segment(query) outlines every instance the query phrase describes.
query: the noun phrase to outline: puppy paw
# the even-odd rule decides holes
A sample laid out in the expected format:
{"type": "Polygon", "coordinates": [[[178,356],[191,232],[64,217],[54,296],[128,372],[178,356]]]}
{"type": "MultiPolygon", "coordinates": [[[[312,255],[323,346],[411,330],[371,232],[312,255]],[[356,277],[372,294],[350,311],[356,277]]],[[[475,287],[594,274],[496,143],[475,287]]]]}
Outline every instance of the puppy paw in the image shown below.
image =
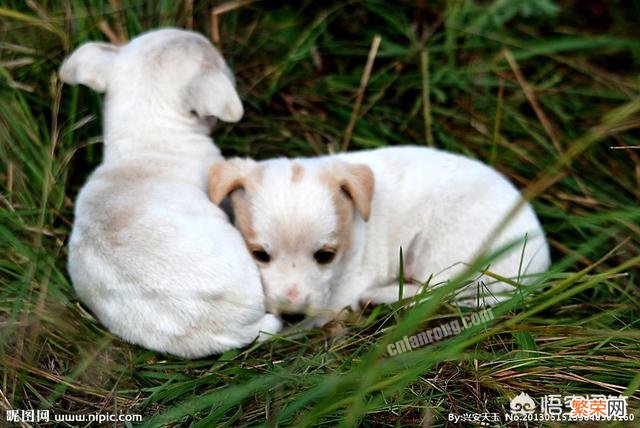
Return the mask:
{"type": "Polygon", "coordinates": [[[281,331],[283,325],[281,320],[276,316],[272,314],[266,314],[258,323],[258,328],[260,332],[257,339],[260,343],[268,339],[273,335],[281,331]]]}

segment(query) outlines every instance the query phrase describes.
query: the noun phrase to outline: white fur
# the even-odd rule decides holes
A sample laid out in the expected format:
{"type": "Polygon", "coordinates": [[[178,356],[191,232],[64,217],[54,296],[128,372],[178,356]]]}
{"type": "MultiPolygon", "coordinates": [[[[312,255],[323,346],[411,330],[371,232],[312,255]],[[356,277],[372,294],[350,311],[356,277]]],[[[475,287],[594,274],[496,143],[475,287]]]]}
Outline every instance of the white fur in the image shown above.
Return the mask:
{"type": "Polygon", "coordinates": [[[125,340],[151,349],[184,357],[199,357],[246,345],[254,340],[261,331],[271,333],[279,330],[280,324],[275,316],[265,313],[263,292],[258,272],[239,234],[222,211],[208,200],[206,193],[207,169],[215,161],[221,159],[219,151],[208,136],[214,116],[226,121],[238,121],[244,112],[234,86],[233,76],[221,56],[205,38],[195,33],[173,29],[164,29],[147,33],[120,47],[104,43],[88,43],[79,47],[61,66],[60,75],[65,82],[86,85],[100,92],[106,91],[104,135],[104,159],[81,190],[76,202],[74,224],[69,246],[69,272],[77,294],[107,328],[125,340]]]}
{"type": "MultiPolygon", "coordinates": [[[[307,159],[279,159],[260,162],[230,160],[225,165],[236,164],[226,172],[239,176],[241,185],[229,188],[234,205],[241,202],[250,207],[253,236],[244,236],[250,247],[263,249],[272,256],[269,263],[259,262],[268,301],[295,307],[325,308],[335,312],[346,306],[357,307],[360,301],[392,302],[398,299],[399,247],[404,248],[406,267],[405,276],[423,282],[432,274],[431,285],[458,275],[473,261],[496,227],[521,198],[516,188],[499,173],[480,162],[458,155],[432,149],[408,146],[388,148],[307,159]],[[362,215],[363,210],[354,208],[346,236],[339,236],[335,190],[327,186],[326,174],[337,179],[354,166],[368,166],[375,180],[368,222],[362,215]],[[314,252],[323,247],[341,247],[332,263],[320,266],[313,257],[314,252]],[[303,169],[296,180],[292,179],[293,168],[303,169]]],[[[514,279],[520,275],[544,272],[550,264],[549,252],[543,231],[530,205],[526,203],[493,241],[491,250],[520,240],[518,245],[490,266],[490,272],[514,279]],[[522,266],[520,262],[525,234],[527,238],[522,266]]],[[[486,303],[491,304],[505,298],[499,294],[512,289],[509,285],[484,276],[493,296],[487,296],[486,303]]],[[[476,286],[461,291],[458,300],[469,305],[476,297],[476,286]]],[[[404,296],[413,295],[420,291],[420,286],[405,284],[404,296]]],[[[223,171],[225,163],[213,166],[223,171]]]]}

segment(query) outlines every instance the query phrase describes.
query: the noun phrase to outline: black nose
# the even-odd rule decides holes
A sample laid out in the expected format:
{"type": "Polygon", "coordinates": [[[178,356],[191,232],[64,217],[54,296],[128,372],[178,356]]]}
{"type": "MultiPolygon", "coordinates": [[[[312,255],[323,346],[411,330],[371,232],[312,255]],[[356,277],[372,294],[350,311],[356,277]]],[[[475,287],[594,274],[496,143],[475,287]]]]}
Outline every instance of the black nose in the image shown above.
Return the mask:
{"type": "Polygon", "coordinates": [[[285,323],[291,324],[295,324],[305,319],[306,315],[303,313],[282,313],[280,316],[285,323]]]}

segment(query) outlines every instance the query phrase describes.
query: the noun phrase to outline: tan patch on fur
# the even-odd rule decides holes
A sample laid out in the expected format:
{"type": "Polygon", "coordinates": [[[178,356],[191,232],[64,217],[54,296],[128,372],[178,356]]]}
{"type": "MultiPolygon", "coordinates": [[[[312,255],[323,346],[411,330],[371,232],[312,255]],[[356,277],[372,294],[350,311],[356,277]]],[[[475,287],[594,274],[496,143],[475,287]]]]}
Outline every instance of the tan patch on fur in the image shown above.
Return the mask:
{"type": "Polygon", "coordinates": [[[254,229],[252,216],[248,202],[244,196],[236,193],[233,193],[231,199],[234,216],[234,223],[247,243],[255,241],[256,237],[255,229],[254,229]]]}
{"type": "Polygon", "coordinates": [[[365,221],[368,221],[370,214],[373,195],[374,191],[375,181],[373,173],[368,166],[361,164],[348,164],[345,169],[346,173],[341,183],[352,198],[357,209],[365,221]]]}
{"type": "Polygon", "coordinates": [[[99,180],[105,180],[117,188],[127,187],[132,183],[139,183],[153,180],[158,176],[162,174],[162,167],[151,166],[146,164],[134,164],[130,163],[126,166],[113,167],[106,170],[99,171],[91,178],[99,180]]]}
{"type": "Polygon", "coordinates": [[[235,159],[217,163],[210,169],[209,176],[209,195],[212,201],[216,204],[220,204],[225,197],[230,196],[234,215],[234,223],[242,235],[246,242],[250,242],[256,239],[256,235],[253,224],[253,220],[248,202],[244,194],[235,191],[242,189],[246,192],[255,191],[256,186],[262,181],[263,173],[263,168],[252,160],[235,159]]]}
{"type": "Polygon", "coordinates": [[[304,170],[303,166],[295,162],[292,166],[292,170],[291,181],[295,183],[295,182],[299,182],[304,174],[304,170]]]}
{"type": "Polygon", "coordinates": [[[342,192],[336,182],[334,187],[332,189],[334,204],[336,208],[336,214],[338,221],[338,225],[335,238],[339,241],[339,250],[343,251],[350,247],[351,241],[350,224],[352,220],[354,211],[354,207],[351,201],[342,194],[342,192]]]}
{"type": "Polygon", "coordinates": [[[257,165],[254,161],[247,159],[234,159],[220,162],[213,165],[209,171],[208,180],[208,190],[210,199],[217,205],[221,203],[224,198],[228,196],[235,190],[241,188],[251,188],[261,181],[262,175],[262,168],[257,165]]]}
{"type": "Polygon", "coordinates": [[[363,164],[355,164],[338,161],[324,172],[320,178],[323,183],[329,187],[332,191],[341,194],[346,193],[353,204],[364,220],[368,221],[370,215],[371,207],[375,184],[375,180],[372,172],[370,168],[363,164]]]}
{"type": "Polygon", "coordinates": [[[137,162],[96,172],[92,177],[95,183],[99,183],[101,187],[100,192],[89,200],[88,205],[91,213],[89,218],[98,219],[94,226],[100,228],[105,239],[113,246],[125,245],[128,241],[127,231],[131,226],[142,214],[141,202],[139,197],[134,196],[142,184],[156,180],[164,173],[164,165],[151,165],[137,162]],[[112,195],[114,194],[120,195],[119,199],[104,198],[104,195],[112,195]]]}
{"type": "Polygon", "coordinates": [[[365,165],[339,162],[334,166],[329,168],[320,175],[320,180],[331,190],[338,222],[335,237],[339,242],[340,250],[345,250],[350,246],[351,242],[350,226],[356,209],[366,222],[369,218],[374,186],[373,172],[365,165]]]}
{"type": "Polygon", "coordinates": [[[105,230],[105,235],[110,244],[114,246],[123,245],[125,242],[123,234],[131,224],[139,215],[139,210],[135,207],[130,206],[125,208],[114,211],[110,213],[106,223],[104,226],[105,230]]]}

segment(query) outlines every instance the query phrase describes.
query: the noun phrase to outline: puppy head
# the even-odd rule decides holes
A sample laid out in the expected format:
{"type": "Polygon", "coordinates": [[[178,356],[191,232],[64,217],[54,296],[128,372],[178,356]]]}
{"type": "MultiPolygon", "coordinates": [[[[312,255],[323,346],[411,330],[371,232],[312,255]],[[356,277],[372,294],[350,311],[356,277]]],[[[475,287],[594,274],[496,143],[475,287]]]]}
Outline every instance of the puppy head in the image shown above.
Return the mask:
{"type": "Polygon", "coordinates": [[[279,159],[262,162],[238,159],[220,162],[213,166],[209,175],[209,193],[213,202],[219,205],[225,197],[230,196],[236,223],[260,269],[269,308],[277,312],[309,312],[326,306],[334,279],[347,267],[353,224],[358,221],[367,221],[370,213],[374,182],[373,174],[369,167],[328,158],[309,160],[295,160],[279,159]]]}
{"type": "Polygon", "coordinates": [[[121,46],[98,42],[85,43],[78,48],[65,60],[60,69],[60,78],[68,84],[83,84],[99,92],[108,92],[108,100],[119,98],[127,101],[128,109],[139,109],[151,104],[156,109],[168,108],[187,117],[195,115],[203,121],[216,117],[229,122],[239,121],[243,114],[243,107],[234,86],[233,75],[219,52],[201,35],[193,32],[175,29],[163,29],[146,33],[121,46]]]}

